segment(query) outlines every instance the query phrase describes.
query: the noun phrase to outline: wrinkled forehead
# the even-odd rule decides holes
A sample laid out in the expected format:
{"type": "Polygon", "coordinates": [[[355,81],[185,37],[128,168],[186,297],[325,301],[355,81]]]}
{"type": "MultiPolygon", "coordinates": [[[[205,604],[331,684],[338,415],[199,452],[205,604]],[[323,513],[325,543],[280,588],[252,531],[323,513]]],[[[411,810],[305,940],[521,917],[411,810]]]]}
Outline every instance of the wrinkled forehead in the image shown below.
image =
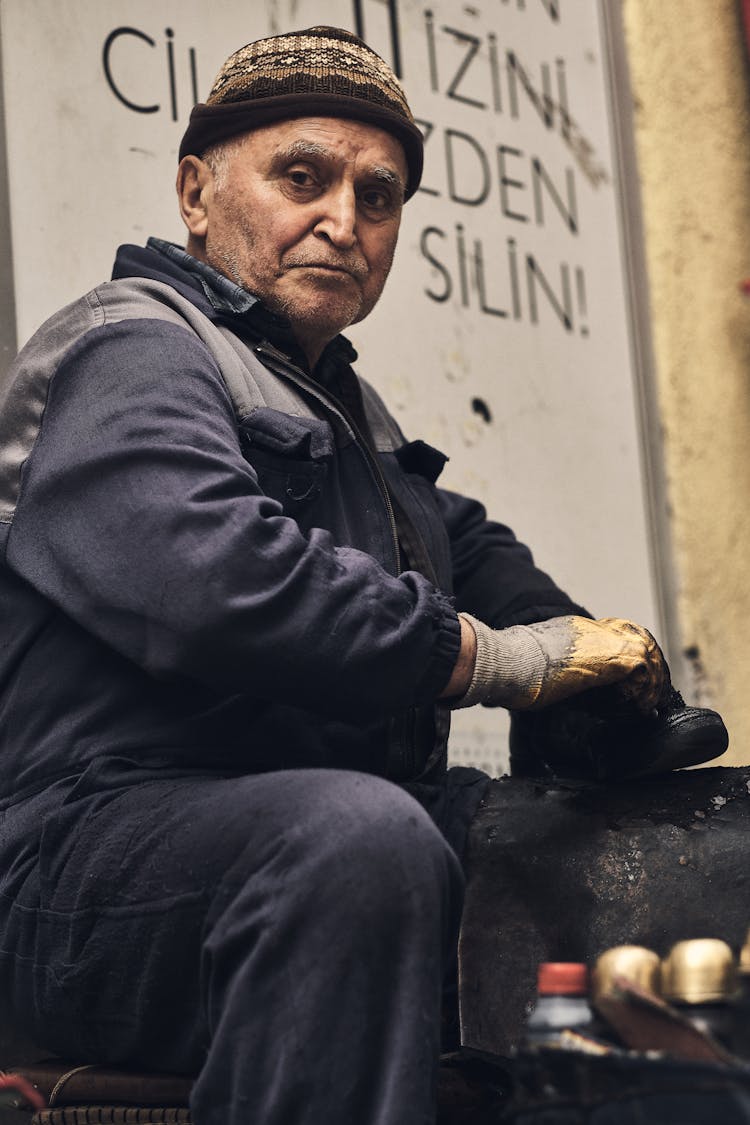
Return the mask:
{"type": "Polygon", "coordinates": [[[403,147],[397,138],[380,127],[364,122],[334,117],[297,117],[264,126],[243,135],[238,142],[238,150],[246,154],[247,158],[264,164],[307,159],[328,163],[333,166],[353,167],[361,174],[371,174],[377,178],[394,184],[405,190],[408,176],[407,163],[403,147]]]}

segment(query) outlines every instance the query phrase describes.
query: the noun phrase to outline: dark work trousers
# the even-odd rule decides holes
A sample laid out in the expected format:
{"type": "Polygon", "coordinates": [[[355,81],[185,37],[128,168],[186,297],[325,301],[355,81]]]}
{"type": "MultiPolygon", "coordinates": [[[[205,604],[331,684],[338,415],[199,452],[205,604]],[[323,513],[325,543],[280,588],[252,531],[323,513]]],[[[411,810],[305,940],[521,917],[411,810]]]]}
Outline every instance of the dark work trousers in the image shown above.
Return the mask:
{"type": "Polygon", "coordinates": [[[30,1031],[41,1045],[63,1056],[197,1073],[191,1105],[196,1125],[428,1125],[434,1121],[442,985],[446,968],[455,954],[464,880],[456,854],[419,803],[402,789],[377,777],[339,770],[304,770],[235,777],[164,778],[96,793],[75,793],[45,821],[38,872],[29,873],[3,942],[15,1009],[30,1017],[30,1031]]]}

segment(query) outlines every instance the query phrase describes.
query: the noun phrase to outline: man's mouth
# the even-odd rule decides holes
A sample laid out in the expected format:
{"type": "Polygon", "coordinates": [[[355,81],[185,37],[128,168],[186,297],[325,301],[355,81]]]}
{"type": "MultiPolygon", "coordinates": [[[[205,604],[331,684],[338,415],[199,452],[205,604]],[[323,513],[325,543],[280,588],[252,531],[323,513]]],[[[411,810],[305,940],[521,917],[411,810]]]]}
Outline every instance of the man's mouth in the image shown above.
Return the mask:
{"type": "Polygon", "coordinates": [[[329,274],[349,277],[359,281],[363,280],[366,272],[360,268],[339,263],[335,263],[322,261],[311,261],[309,262],[295,262],[289,264],[289,268],[296,269],[304,269],[324,272],[329,274]]]}
{"type": "Polygon", "coordinates": [[[309,263],[305,268],[320,270],[324,270],[325,271],[350,275],[350,271],[343,267],[326,263],[309,263]]]}

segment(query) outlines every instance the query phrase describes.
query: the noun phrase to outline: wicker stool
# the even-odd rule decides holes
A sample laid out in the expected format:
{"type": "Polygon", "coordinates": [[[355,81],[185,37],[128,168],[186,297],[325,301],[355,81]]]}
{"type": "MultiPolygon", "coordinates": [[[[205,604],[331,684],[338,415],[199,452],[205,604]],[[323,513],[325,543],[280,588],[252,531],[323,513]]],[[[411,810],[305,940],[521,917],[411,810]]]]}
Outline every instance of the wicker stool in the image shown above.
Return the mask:
{"type": "Polygon", "coordinates": [[[31,1118],[32,1125],[150,1125],[190,1125],[192,1118],[189,1110],[185,1108],[138,1108],[134,1107],[86,1105],[87,1106],[64,1106],[37,1112],[31,1118]]]}
{"type": "Polygon", "coordinates": [[[192,1079],[177,1075],[150,1074],[121,1070],[95,1065],[74,1065],[61,1060],[50,1060],[44,1062],[14,1067],[14,1071],[29,1082],[43,1096],[48,1108],[36,1110],[31,1118],[31,1125],[190,1125],[191,1119],[188,1103],[192,1079]]]}
{"type": "MultiPolygon", "coordinates": [[[[50,1060],[40,1063],[16,1066],[12,1069],[35,1088],[47,1104],[47,1108],[36,1110],[31,1118],[29,1103],[20,1098],[16,1107],[25,1110],[31,1125],[191,1125],[192,1120],[188,1104],[193,1079],[184,1076],[133,1072],[96,1065],[77,1065],[58,1060],[50,1060]]],[[[497,1125],[507,1092],[508,1077],[504,1061],[477,1051],[464,1050],[444,1057],[439,1071],[437,1125],[497,1125]]]]}

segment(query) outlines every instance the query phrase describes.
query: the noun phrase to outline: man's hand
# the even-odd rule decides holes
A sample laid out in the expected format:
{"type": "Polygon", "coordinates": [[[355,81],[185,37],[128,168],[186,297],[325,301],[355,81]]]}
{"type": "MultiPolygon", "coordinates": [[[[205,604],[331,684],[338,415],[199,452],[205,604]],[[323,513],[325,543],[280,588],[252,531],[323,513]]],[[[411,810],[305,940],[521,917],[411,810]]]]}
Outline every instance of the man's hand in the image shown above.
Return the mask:
{"type": "MultiPolygon", "coordinates": [[[[596,621],[576,616],[560,617],[530,625],[494,630],[467,614],[459,614],[463,630],[469,624],[476,638],[476,656],[470,682],[466,674],[467,661],[460,656],[457,666],[463,668],[463,674],[452,678],[444,694],[448,695],[457,682],[467,686],[464,694],[452,701],[452,707],[464,707],[479,703],[519,710],[541,708],[593,687],[616,684],[641,712],[655,709],[668,673],[659,645],[647,630],[629,621],[611,618],[596,621]]],[[[462,642],[462,653],[468,651],[462,642]]]]}

